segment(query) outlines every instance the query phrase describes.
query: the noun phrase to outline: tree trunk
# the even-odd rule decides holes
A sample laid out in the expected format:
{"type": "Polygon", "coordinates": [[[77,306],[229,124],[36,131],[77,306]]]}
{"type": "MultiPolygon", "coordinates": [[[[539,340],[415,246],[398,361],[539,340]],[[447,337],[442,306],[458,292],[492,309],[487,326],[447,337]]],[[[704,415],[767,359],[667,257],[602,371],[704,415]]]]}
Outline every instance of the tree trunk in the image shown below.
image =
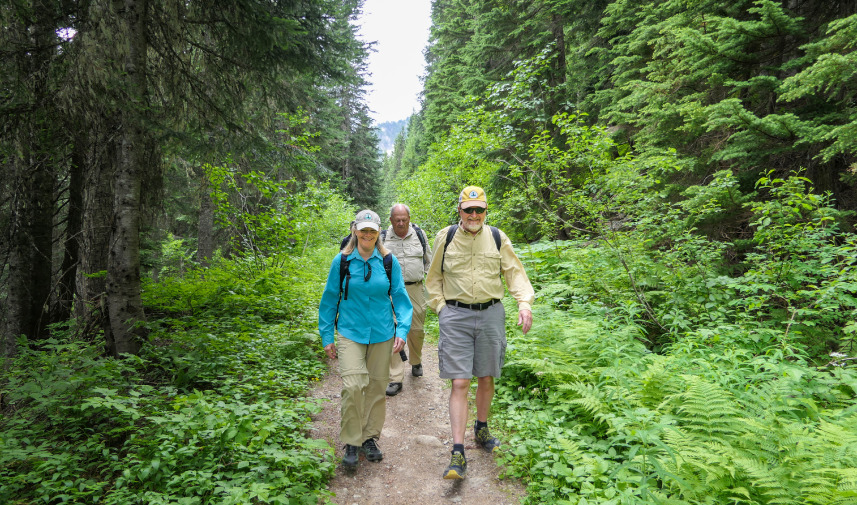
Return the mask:
{"type": "Polygon", "coordinates": [[[107,288],[108,311],[112,342],[108,341],[109,350],[115,357],[126,353],[137,354],[147,333],[142,325],[145,321],[141,297],[140,262],[141,179],[143,155],[145,151],[145,139],[143,129],[143,117],[145,113],[147,49],[147,41],[145,15],[147,11],[145,0],[125,0],[125,18],[128,31],[128,48],[125,64],[127,90],[129,95],[122,114],[122,129],[119,145],[119,161],[114,181],[114,199],[112,232],[108,263],[107,288]]]}
{"type": "Polygon", "coordinates": [[[28,333],[31,319],[30,315],[31,305],[30,299],[29,240],[26,223],[30,222],[30,209],[25,200],[26,190],[26,159],[22,155],[11,163],[14,172],[12,188],[11,219],[9,232],[8,289],[6,308],[6,328],[4,328],[3,349],[3,357],[14,357],[17,353],[17,338],[28,333]]]}
{"type": "Polygon", "coordinates": [[[71,158],[68,193],[68,209],[64,239],[64,252],[59,282],[56,307],[52,319],[55,323],[70,319],[75,298],[77,293],[76,284],[77,273],[80,262],[80,247],[82,235],[84,203],[84,169],[86,162],[85,136],[79,132],[75,137],[71,158]]]}
{"type": "Polygon", "coordinates": [[[35,11],[38,17],[30,24],[29,18],[11,29],[19,29],[26,46],[16,53],[16,61],[23,92],[31,111],[17,122],[15,136],[17,148],[12,156],[13,180],[12,216],[10,229],[8,317],[3,340],[3,356],[13,356],[16,352],[16,339],[23,334],[32,339],[45,337],[51,288],[52,260],[53,176],[48,162],[52,154],[51,139],[47,122],[50,115],[50,100],[48,94],[48,71],[52,61],[52,41],[55,36],[50,20],[45,14],[45,9],[37,3],[35,11]]]}
{"type": "Polygon", "coordinates": [[[30,233],[32,240],[29,268],[31,270],[30,325],[28,336],[35,339],[47,337],[47,325],[50,321],[50,296],[52,288],[52,240],[54,203],[53,192],[54,179],[51,171],[47,165],[46,153],[39,153],[32,170],[32,192],[30,196],[33,207],[30,233]]]}

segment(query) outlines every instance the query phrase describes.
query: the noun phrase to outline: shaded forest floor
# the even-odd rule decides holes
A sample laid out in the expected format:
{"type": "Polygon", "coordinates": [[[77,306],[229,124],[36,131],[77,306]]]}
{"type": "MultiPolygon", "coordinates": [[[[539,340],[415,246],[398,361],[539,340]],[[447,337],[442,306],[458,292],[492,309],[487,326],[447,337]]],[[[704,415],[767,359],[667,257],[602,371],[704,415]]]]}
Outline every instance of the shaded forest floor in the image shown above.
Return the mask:
{"type": "MultiPolygon", "coordinates": [[[[397,396],[387,398],[387,415],[379,446],[384,454],[384,460],[374,463],[368,462],[362,454],[356,472],[349,474],[338,467],[329,489],[335,494],[331,501],[338,505],[412,505],[447,504],[482,505],[517,505],[526,492],[519,482],[498,479],[500,471],[493,458],[475,445],[473,438],[473,399],[471,394],[471,416],[466,434],[465,445],[468,466],[466,478],[460,481],[443,480],[441,476],[449,463],[452,440],[448,414],[448,382],[438,377],[437,348],[427,340],[423,352],[424,376],[417,378],[410,375],[411,365],[406,362],[403,389],[397,396]]],[[[343,456],[343,445],[338,439],[340,421],[339,404],[341,385],[337,361],[328,362],[328,374],[310,394],[315,398],[325,399],[323,411],[313,417],[314,437],[326,439],[335,449],[338,460],[343,456]]]]}

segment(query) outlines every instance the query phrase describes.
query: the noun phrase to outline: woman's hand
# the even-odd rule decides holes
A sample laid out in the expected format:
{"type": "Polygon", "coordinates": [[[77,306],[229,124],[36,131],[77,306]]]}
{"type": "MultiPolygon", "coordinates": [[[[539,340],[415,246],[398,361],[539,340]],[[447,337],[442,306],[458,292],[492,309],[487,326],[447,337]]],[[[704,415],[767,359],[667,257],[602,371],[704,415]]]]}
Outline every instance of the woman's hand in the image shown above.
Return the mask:
{"type": "Polygon", "coordinates": [[[336,359],[337,355],[335,343],[331,343],[324,347],[324,349],[327,355],[330,359],[336,359]]]}
{"type": "Polygon", "coordinates": [[[404,348],[405,344],[405,340],[402,339],[398,337],[395,337],[394,340],[393,354],[398,354],[404,348]]]}

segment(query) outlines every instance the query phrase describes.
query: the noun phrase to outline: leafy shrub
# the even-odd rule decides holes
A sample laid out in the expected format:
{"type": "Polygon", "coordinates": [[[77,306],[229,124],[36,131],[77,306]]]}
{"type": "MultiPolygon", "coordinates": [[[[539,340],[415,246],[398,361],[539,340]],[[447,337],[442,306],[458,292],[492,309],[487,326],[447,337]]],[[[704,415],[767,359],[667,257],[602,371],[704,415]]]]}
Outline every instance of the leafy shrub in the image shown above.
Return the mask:
{"type": "MultiPolygon", "coordinates": [[[[187,272],[181,283],[174,278],[147,284],[144,295],[149,312],[163,317],[150,319],[151,339],[139,355],[117,360],[103,358],[99,347],[91,343],[50,341],[38,348],[24,345],[1,392],[7,407],[0,418],[0,495],[14,503],[46,502],[127,503],[252,503],[315,504],[327,495],[326,483],[334,471],[333,452],[326,442],[307,437],[308,422],[319,405],[302,400],[309,384],[325,372],[320,360],[314,313],[321,275],[328,267],[294,261],[292,270],[267,268],[254,277],[243,276],[243,267],[222,263],[212,269],[187,272]]],[[[323,257],[330,249],[312,252],[323,257]]]]}
{"type": "Polygon", "coordinates": [[[766,354],[759,355],[742,350],[741,328],[714,328],[723,337],[715,341],[710,329],[699,331],[662,355],[650,353],[638,340],[640,328],[632,323],[594,317],[583,304],[570,313],[540,307],[535,315],[538,323],[528,335],[512,338],[506,368],[497,388],[495,421],[510,432],[508,450],[501,455],[508,476],[521,477],[528,483],[528,503],[835,503],[853,499],[857,450],[853,450],[857,385],[857,374],[846,368],[811,369],[797,350],[781,347],[776,337],[766,354]]]}

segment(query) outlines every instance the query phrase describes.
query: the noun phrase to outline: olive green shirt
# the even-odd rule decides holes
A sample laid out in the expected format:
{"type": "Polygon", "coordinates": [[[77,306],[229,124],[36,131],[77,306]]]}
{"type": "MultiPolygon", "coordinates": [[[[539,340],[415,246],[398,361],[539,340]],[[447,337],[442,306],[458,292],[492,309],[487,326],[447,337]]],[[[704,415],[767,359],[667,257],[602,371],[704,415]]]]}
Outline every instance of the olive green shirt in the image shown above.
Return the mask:
{"type": "Polygon", "coordinates": [[[429,307],[437,313],[445,306],[447,300],[456,300],[466,304],[482,303],[495,299],[502,299],[506,292],[500,274],[504,277],[510,293],[517,302],[519,311],[530,310],[535,298],[534,291],[521,262],[514,252],[510,239],[500,230],[501,246],[499,252],[488,225],[484,225],[476,235],[469,233],[459,223],[459,227],[447,248],[444,261],[444,248],[448,227],[439,231],[435,238],[432,260],[426,279],[426,287],[429,294],[429,307]],[[443,273],[440,265],[443,260],[443,273]]]}

